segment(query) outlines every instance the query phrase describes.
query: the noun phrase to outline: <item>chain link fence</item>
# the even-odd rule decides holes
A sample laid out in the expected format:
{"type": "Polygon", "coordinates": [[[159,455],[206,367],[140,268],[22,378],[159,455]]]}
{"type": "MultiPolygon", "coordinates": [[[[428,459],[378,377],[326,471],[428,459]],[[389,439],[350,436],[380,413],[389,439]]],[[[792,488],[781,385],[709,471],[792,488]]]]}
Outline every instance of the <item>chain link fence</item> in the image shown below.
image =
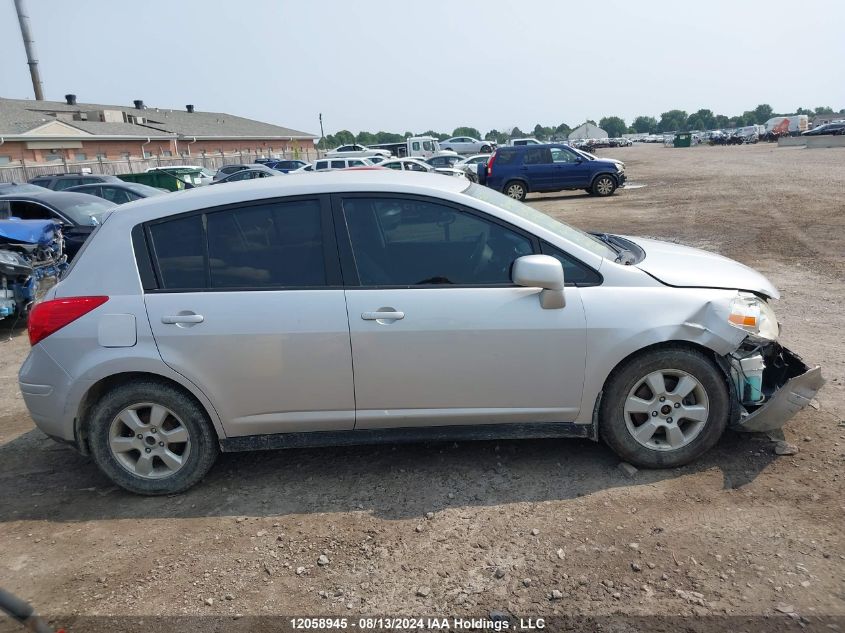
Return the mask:
{"type": "MultiPolygon", "coordinates": [[[[132,157],[117,159],[98,158],[94,160],[70,161],[64,159],[43,163],[20,161],[14,164],[0,165],[0,181],[5,183],[14,182],[23,183],[38,176],[71,173],[87,173],[113,175],[144,172],[153,167],[180,166],[201,166],[214,171],[227,164],[250,164],[261,158],[268,158],[268,155],[246,152],[233,153],[201,153],[188,156],[171,157],[167,156],[155,156],[147,158],[132,157]]],[[[297,159],[311,162],[325,154],[315,148],[302,151],[274,152],[271,158],[282,159],[297,159]]]]}

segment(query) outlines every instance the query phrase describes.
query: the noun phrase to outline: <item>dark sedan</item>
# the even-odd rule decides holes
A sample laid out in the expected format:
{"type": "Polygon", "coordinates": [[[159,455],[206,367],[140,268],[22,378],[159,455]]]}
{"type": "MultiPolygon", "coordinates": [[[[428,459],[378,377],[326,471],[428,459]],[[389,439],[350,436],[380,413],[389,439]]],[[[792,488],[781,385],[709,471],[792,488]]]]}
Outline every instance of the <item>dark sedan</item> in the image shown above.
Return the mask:
{"type": "Polygon", "coordinates": [[[38,185],[27,183],[5,182],[0,184],[0,195],[3,195],[13,193],[19,194],[24,193],[37,193],[46,191],[46,188],[38,185]]]}
{"type": "Polygon", "coordinates": [[[114,175],[93,174],[70,173],[66,174],[57,174],[34,177],[28,181],[31,184],[58,191],[79,185],[105,182],[118,183],[123,182],[114,175]]]}
{"type": "Polygon", "coordinates": [[[61,222],[65,243],[65,249],[68,259],[72,259],[98,224],[104,213],[117,207],[114,203],[85,193],[46,190],[38,193],[26,192],[0,195],[0,218],[16,217],[24,220],[51,219],[61,222]]]}
{"type": "Polygon", "coordinates": [[[124,183],[104,183],[80,185],[64,190],[68,192],[76,192],[90,194],[109,201],[119,205],[139,199],[160,195],[167,193],[166,191],[143,184],[126,182],[124,183]]]}
{"type": "Polygon", "coordinates": [[[259,164],[253,164],[253,165],[235,172],[221,179],[214,181],[210,184],[214,185],[260,178],[282,176],[282,172],[274,170],[259,164]]]}
{"type": "Polygon", "coordinates": [[[845,135],[845,122],[833,122],[831,123],[825,124],[802,133],[803,136],[839,135],[845,135]]]}
{"type": "Polygon", "coordinates": [[[298,169],[307,165],[308,163],[304,161],[296,159],[283,159],[281,160],[268,160],[261,163],[265,166],[276,170],[285,173],[298,169]]]}

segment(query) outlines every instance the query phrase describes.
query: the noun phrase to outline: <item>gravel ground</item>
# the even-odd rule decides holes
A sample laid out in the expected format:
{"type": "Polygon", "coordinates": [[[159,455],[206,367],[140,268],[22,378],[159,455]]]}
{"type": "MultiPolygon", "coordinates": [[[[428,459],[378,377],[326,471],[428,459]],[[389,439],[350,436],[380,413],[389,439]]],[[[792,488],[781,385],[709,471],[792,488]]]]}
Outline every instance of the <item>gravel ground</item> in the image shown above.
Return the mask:
{"type": "Polygon", "coordinates": [[[88,461],[35,431],[16,386],[16,372],[28,349],[25,332],[4,330],[0,371],[0,583],[63,623],[77,615],[461,614],[486,615],[495,610],[517,614],[744,615],[845,616],[845,420],[845,185],[845,149],[805,150],[762,145],[742,147],[672,149],[647,145],[600,152],[625,160],[632,187],[607,200],[574,193],[529,196],[529,203],[581,228],[667,239],[720,252],[765,272],[784,293],[775,309],[783,325],[783,343],[822,367],[828,382],[814,407],[801,412],[786,428],[786,438],[800,450],[793,456],[776,456],[768,438],[728,433],[714,450],[693,465],[675,470],[625,474],[607,448],[587,441],[521,441],[344,448],[224,455],[203,484],[176,498],[140,498],[115,489],[88,461]]]}

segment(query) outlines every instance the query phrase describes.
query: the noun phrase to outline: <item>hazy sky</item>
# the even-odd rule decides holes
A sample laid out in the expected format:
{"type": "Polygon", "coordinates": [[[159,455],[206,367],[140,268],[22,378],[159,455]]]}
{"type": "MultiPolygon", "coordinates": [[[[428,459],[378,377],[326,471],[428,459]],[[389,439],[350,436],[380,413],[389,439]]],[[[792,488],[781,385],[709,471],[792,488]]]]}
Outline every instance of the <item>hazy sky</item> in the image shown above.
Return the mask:
{"type": "MultiPolygon", "coordinates": [[[[620,115],[629,122],[639,114],[657,115],[675,107],[691,112],[701,107],[732,116],[765,101],[777,111],[820,106],[845,107],[845,3],[833,0],[661,2],[606,0],[600,3],[545,0],[403,0],[368,2],[361,0],[28,0],[46,98],[62,101],[64,93],[76,93],[80,102],[131,104],[138,97],[153,106],[180,108],[191,102],[200,110],[224,111],[319,134],[318,113],[323,112],[325,131],[450,131],[461,124],[482,129],[582,123],[606,115],[620,115]]],[[[0,97],[32,98],[32,90],[12,0],[0,0],[0,97]]]]}

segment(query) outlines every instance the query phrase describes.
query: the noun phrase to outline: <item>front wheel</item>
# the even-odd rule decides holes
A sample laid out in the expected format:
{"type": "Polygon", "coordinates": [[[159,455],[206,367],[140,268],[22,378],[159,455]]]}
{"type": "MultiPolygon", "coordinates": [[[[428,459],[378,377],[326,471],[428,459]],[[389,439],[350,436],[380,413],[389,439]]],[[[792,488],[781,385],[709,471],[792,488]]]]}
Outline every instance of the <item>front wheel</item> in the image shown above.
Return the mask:
{"type": "Polygon", "coordinates": [[[195,400],[172,385],[157,381],[145,380],[126,383],[109,391],[92,409],[88,431],[91,454],[98,467],[116,484],[132,492],[148,495],[174,494],[185,490],[201,480],[213,464],[218,454],[217,438],[205,413],[195,400]]]}
{"type": "Polygon", "coordinates": [[[639,466],[650,468],[676,467],[694,460],[715,445],[726,427],[730,411],[730,399],[725,379],[712,360],[699,351],[690,347],[647,351],[627,361],[612,374],[605,387],[599,414],[599,429],[601,437],[620,458],[639,466]]]}
{"type": "Polygon", "coordinates": [[[612,195],[617,187],[615,179],[607,174],[599,176],[594,180],[590,191],[595,195],[602,197],[604,197],[612,195]]]}
{"type": "Polygon", "coordinates": [[[509,181],[504,188],[504,193],[510,197],[520,201],[524,201],[527,195],[527,189],[525,184],[520,181],[509,181]]]}

